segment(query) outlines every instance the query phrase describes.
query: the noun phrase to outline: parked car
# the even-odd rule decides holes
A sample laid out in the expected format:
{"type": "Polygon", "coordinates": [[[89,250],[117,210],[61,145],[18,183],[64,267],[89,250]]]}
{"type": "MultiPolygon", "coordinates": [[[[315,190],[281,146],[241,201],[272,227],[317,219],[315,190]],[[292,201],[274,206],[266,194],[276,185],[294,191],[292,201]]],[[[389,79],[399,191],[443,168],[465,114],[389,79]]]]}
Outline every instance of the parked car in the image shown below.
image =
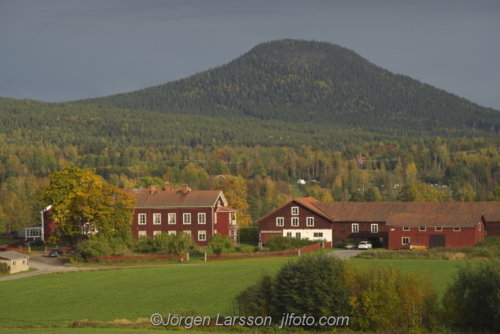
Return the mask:
{"type": "Polygon", "coordinates": [[[418,250],[427,249],[427,246],[424,245],[419,243],[410,243],[406,245],[406,248],[410,250],[418,250]]]}
{"type": "Polygon", "coordinates": [[[370,241],[363,241],[359,242],[359,243],[357,248],[360,249],[372,249],[372,245],[370,241]]]}
{"type": "Polygon", "coordinates": [[[61,249],[57,248],[54,248],[49,251],[49,257],[58,257],[64,255],[64,253],[61,249]]]}

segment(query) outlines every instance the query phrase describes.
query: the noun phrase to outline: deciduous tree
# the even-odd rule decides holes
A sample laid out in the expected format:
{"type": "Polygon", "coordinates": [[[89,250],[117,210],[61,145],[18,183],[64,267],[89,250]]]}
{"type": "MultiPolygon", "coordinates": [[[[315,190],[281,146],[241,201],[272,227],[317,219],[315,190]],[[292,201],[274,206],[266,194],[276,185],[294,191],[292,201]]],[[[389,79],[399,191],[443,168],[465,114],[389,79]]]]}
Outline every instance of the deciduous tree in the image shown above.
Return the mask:
{"type": "Polygon", "coordinates": [[[53,205],[51,218],[57,221],[57,227],[52,239],[66,239],[71,242],[79,240],[85,234],[92,230],[101,234],[105,234],[115,231],[124,231],[129,229],[133,212],[135,200],[132,196],[111,185],[105,183],[102,178],[94,174],[93,170],[75,168],[73,167],[49,175],[50,185],[41,193],[40,200],[45,206],[53,205]]]}

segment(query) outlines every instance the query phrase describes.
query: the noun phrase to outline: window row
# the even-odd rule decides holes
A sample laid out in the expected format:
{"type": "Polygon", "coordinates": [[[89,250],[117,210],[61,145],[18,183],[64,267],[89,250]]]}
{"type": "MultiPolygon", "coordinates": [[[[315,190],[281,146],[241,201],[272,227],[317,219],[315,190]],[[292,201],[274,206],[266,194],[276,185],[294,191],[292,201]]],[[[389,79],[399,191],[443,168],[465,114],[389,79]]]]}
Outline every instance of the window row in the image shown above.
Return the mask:
{"type": "MultiPolygon", "coordinates": [[[[443,227],[434,227],[434,231],[443,231],[443,227]]],[[[421,231],[426,231],[427,229],[427,227],[418,227],[418,230],[421,231]]],[[[411,227],[403,227],[403,231],[410,231],[411,229],[411,227]]],[[[459,227],[455,227],[454,226],[453,231],[459,231],[462,229],[459,227]]]]}
{"type": "MultiPolygon", "coordinates": [[[[161,220],[162,214],[160,213],[153,213],[153,225],[162,225],[162,218],[161,220]]],[[[191,224],[192,220],[191,217],[191,213],[182,213],[182,223],[188,225],[186,224],[191,224]]],[[[146,214],[138,214],[138,225],[146,225],[147,219],[146,214]]],[[[198,213],[198,217],[197,224],[206,224],[206,213],[198,213]]],[[[176,223],[176,213],[168,213],[168,224],[172,225],[176,223]]]]}
{"type": "MultiPolygon", "coordinates": [[[[206,231],[198,231],[198,241],[206,241],[207,239],[206,231]]],[[[147,231],[138,231],[138,237],[147,237],[147,231]]],[[[158,234],[164,233],[166,232],[164,231],[153,231],[153,237],[157,235],[158,234]]],[[[170,235],[176,235],[177,233],[177,231],[169,231],[165,233],[168,233],[170,235]]],[[[191,231],[190,230],[186,230],[184,231],[180,231],[187,234],[192,235],[191,231]]]]}
{"type": "MultiPolygon", "coordinates": [[[[356,223],[351,225],[351,229],[352,233],[359,233],[359,224],[356,223]]],[[[378,233],[378,224],[371,224],[371,233],[378,233]]]]}
{"type": "MultiPolygon", "coordinates": [[[[284,226],[285,220],[285,218],[283,217],[277,217],[276,220],[276,226],[284,226]]],[[[314,225],[314,217],[307,217],[306,220],[306,226],[311,227],[315,226],[314,225]]],[[[292,217],[291,220],[291,226],[299,226],[299,217],[292,217]]]]}

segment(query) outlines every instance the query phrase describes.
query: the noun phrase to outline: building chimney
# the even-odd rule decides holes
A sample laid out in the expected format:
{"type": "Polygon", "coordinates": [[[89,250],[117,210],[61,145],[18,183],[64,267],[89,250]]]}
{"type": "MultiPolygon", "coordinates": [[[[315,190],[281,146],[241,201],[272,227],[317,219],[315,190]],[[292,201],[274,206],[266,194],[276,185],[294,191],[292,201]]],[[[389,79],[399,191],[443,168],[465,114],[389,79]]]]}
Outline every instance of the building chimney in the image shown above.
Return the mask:
{"type": "Polygon", "coordinates": [[[169,191],[173,190],[171,188],[171,186],[169,182],[165,182],[165,191],[169,191]]]}
{"type": "Polygon", "coordinates": [[[183,184],[181,189],[183,194],[187,194],[190,190],[190,189],[187,184],[183,184]]]}
{"type": "Polygon", "coordinates": [[[156,185],[151,185],[150,188],[150,194],[155,194],[156,192],[156,187],[157,189],[156,185]]]}

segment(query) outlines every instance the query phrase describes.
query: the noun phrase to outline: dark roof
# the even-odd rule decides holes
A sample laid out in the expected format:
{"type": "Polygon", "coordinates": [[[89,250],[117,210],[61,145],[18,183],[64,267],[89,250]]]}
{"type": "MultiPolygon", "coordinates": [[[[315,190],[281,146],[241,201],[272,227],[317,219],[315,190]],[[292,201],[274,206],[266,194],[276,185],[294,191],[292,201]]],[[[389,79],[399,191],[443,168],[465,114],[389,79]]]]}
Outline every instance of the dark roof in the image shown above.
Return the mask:
{"type": "Polygon", "coordinates": [[[390,215],[389,219],[387,221],[388,226],[422,227],[475,227],[483,215],[475,213],[465,214],[428,214],[406,213],[395,213],[390,215]]]}
{"type": "Polygon", "coordinates": [[[323,212],[335,221],[348,222],[386,222],[389,218],[391,214],[400,213],[404,213],[428,215],[438,214],[443,215],[457,215],[456,217],[473,214],[479,217],[483,215],[485,219],[486,223],[500,222],[500,202],[495,202],[490,202],[314,202],[310,204],[323,212]]]}
{"type": "Polygon", "coordinates": [[[13,251],[7,251],[3,252],[0,252],[0,258],[2,258],[8,260],[16,260],[29,258],[29,256],[24,254],[13,251]]]}
{"type": "Polygon", "coordinates": [[[166,190],[159,188],[152,192],[150,188],[122,188],[121,190],[128,193],[136,198],[136,208],[169,208],[192,207],[216,207],[216,203],[219,198],[222,198],[222,206],[227,206],[227,202],[221,190],[215,191],[190,191],[184,192],[177,190],[166,190]]]}

